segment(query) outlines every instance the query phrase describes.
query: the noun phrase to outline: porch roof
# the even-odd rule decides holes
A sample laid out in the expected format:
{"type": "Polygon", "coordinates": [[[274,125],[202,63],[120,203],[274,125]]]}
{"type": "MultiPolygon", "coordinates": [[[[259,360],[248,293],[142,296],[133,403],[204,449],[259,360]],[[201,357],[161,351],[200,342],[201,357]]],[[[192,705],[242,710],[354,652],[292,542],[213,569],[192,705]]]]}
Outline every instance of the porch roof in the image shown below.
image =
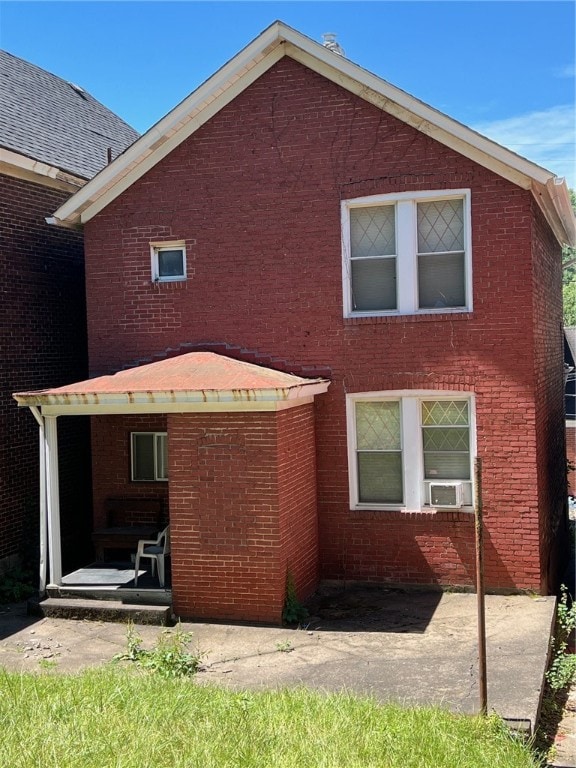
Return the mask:
{"type": "Polygon", "coordinates": [[[121,371],[112,375],[103,376],[55,388],[26,392],[17,392],[13,396],[20,406],[41,407],[45,415],[166,412],[213,410],[272,410],[295,405],[327,390],[330,381],[319,378],[309,379],[222,356],[213,352],[192,352],[179,356],[121,371]]]}

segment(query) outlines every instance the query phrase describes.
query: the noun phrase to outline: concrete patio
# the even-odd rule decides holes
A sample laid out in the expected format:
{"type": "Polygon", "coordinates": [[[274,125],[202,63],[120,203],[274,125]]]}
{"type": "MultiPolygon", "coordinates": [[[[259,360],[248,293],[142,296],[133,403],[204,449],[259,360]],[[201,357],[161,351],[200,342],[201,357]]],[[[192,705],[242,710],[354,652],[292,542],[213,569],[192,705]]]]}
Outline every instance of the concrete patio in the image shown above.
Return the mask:
{"type": "MultiPolygon", "coordinates": [[[[200,684],[216,684],[235,689],[260,689],[302,685],[324,691],[346,690],[385,701],[393,700],[415,705],[437,704],[456,712],[475,713],[479,705],[477,665],[477,607],[475,594],[406,592],[399,590],[349,590],[345,593],[327,592],[310,606],[315,615],[300,629],[204,623],[182,623],[183,630],[193,632],[193,644],[204,654],[204,666],[196,681],[200,684]]],[[[555,597],[545,597],[488,595],[486,601],[488,689],[488,708],[504,717],[515,728],[531,733],[537,721],[555,611],[555,597]]],[[[56,671],[71,672],[104,664],[126,646],[126,628],[123,624],[49,618],[39,619],[27,615],[25,603],[0,612],[0,666],[17,671],[39,671],[50,661],[56,671]]],[[[138,629],[146,644],[153,644],[161,629],[142,625],[138,629]]]]}

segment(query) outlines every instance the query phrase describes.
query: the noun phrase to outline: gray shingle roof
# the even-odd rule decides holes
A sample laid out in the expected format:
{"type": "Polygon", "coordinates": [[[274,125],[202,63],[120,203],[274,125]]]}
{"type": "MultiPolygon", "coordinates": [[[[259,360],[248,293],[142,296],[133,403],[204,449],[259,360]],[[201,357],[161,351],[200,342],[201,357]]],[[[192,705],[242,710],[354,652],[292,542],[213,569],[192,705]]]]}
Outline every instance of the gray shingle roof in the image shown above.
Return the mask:
{"type": "Polygon", "coordinates": [[[116,157],[138,138],[139,134],[121,119],[82,89],[30,63],[4,51],[0,51],[0,146],[86,179],[92,178],[107,162],[107,148],[112,147],[112,158],[116,157]]]}

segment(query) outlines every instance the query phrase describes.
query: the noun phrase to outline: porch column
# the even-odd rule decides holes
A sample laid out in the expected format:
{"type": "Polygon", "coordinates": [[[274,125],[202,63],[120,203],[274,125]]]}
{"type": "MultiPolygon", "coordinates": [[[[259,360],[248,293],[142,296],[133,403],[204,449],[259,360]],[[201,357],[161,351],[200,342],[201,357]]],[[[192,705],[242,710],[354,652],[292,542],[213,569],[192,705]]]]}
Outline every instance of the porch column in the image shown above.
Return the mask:
{"type": "Polygon", "coordinates": [[[59,497],[58,462],[57,425],[57,416],[45,416],[46,475],[47,491],[48,552],[49,560],[50,584],[56,586],[61,585],[62,575],[61,542],[59,497]]]}
{"type": "Polygon", "coordinates": [[[39,531],[40,536],[39,569],[39,588],[40,596],[44,594],[46,589],[47,557],[46,545],[47,533],[47,494],[46,471],[46,451],[45,428],[44,421],[39,409],[35,406],[30,406],[31,411],[39,426],[39,463],[40,469],[39,486],[39,504],[40,508],[39,531]]]}

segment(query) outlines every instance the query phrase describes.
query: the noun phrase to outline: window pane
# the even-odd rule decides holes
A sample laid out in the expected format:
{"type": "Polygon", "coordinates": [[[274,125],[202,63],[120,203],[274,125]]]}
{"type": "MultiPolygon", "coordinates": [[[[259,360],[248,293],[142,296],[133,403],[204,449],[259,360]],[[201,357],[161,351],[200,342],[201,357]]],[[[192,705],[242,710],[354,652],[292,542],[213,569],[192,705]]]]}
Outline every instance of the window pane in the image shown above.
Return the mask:
{"type": "Polygon", "coordinates": [[[424,253],[454,251],[464,251],[464,223],[463,200],[449,200],[421,203],[417,204],[418,214],[418,253],[424,253]]]}
{"type": "Polygon", "coordinates": [[[464,253],[457,254],[427,255],[418,257],[419,308],[466,307],[464,253]]]}
{"type": "Polygon", "coordinates": [[[396,294],[396,258],[387,258],[385,259],[364,259],[351,261],[352,283],[352,308],[356,311],[379,310],[393,310],[397,309],[396,294]]]}
{"type": "Polygon", "coordinates": [[[424,452],[425,479],[430,480],[440,479],[443,480],[470,480],[470,458],[469,453],[429,452],[424,452]]]}
{"type": "Polygon", "coordinates": [[[356,416],[357,450],[401,450],[400,404],[396,401],[389,402],[356,402],[356,416]]]}
{"type": "Polygon", "coordinates": [[[157,479],[167,479],[168,475],[167,439],[167,435],[161,434],[156,436],[156,459],[157,465],[156,469],[157,475],[157,479]]]}
{"type": "Polygon", "coordinates": [[[424,401],[422,404],[422,423],[427,426],[438,425],[468,425],[468,401],[449,401],[440,400],[438,401],[424,401]]]}
{"type": "Polygon", "coordinates": [[[183,276],[184,271],[183,262],[183,253],[182,249],[172,250],[163,249],[158,251],[158,269],[159,277],[172,277],[183,276]]]}
{"type": "Polygon", "coordinates": [[[402,474],[402,457],[400,452],[389,452],[385,453],[358,453],[359,502],[367,503],[403,503],[402,474]]]}
{"type": "Polygon", "coordinates": [[[469,432],[467,427],[425,427],[423,430],[423,437],[424,451],[468,451],[469,445],[468,437],[469,432]]]}
{"type": "Polygon", "coordinates": [[[393,205],[350,209],[351,258],[373,256],[392,255],[396,253],[395,230],[395,209],[393,205]]]}
{"type": "Polygon", "coordinates": [[[154,434],[134,434],[132,439],[133,461],[133,479],[138,480],[155,480],[154,461],[154,434]]]}

